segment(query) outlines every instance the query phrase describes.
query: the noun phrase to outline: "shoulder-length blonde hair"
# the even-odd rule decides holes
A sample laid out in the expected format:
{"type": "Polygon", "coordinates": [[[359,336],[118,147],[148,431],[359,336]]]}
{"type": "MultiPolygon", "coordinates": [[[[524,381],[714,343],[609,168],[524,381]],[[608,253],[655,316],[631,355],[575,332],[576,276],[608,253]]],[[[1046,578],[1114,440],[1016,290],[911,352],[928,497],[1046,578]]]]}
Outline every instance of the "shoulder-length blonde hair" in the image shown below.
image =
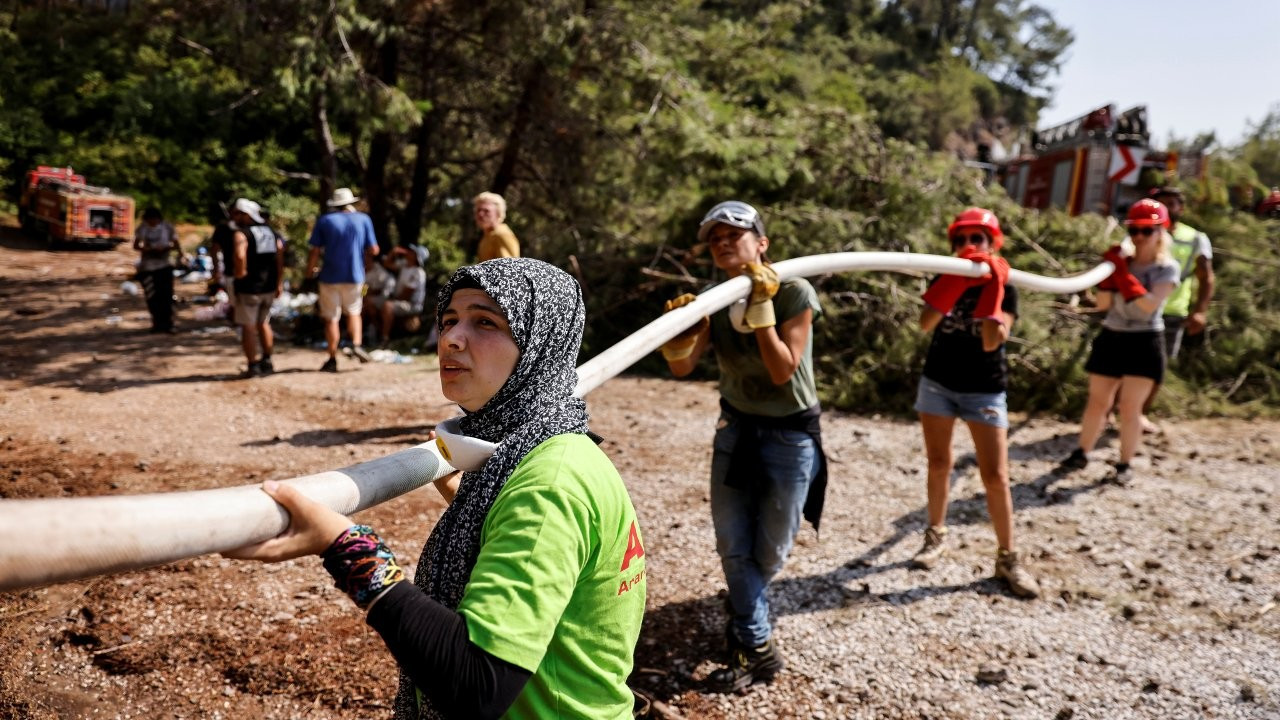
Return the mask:
{"type": "Polygon", "coordinates": [[[487,191],[479,194],[473,200],[473,206],[485,203],[493,205],[497,212],[499,222],[505,221],[506,207],[506,201],[500,194],[487,191]]]}
{"type": "Polygon", "coordinates": [[[1161,227],[1158,234],[1158,244],[1156,250],[1156,257],[1157,261],[1163,263],[1170,262],[1174,262],[1171,252],[1173,240],[1171,233],[1169,229],[1161,227]]]}
{"type": "MultiPolygon", "coordinates": [[[[1160,263],[1175,262],[1171,254],[1171,250],[1173,239],[1169,230],[1161,227],[1156,227],[1157,232],[1155,235],[1157,243],[1155,257],[1155,261],[1160,263]]],[[[1131,257],[1136,251],[1135,247],[1131,238],[1125,237],[1121,244],[1124,253],[1131,257]]]]}

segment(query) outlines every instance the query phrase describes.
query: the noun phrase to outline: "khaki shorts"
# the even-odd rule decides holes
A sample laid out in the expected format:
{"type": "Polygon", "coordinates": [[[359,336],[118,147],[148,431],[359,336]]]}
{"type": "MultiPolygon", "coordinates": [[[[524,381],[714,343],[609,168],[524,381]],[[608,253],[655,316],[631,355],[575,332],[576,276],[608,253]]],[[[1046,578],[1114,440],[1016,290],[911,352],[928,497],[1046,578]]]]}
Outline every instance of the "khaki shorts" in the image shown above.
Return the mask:
{"type": "Polygon", "coordinates": [[[261,294],[240,294],[236,296],[234,307],[235,311],[234,318],[237,325],[262,325],[268,321],[271,307],[274,299],[274,293],[263,293],[261,294]]]}
{"type": "Polygon", "coordinates": [[[393,316],[398,317],[409,316],[421,314],[423,310],[422,306],[414,306],[409,301],[401,300],[388,300],[389,303],[393,309],[393,316]]]}
{"type": "Polygon", "coordinates": [[[321,318],[330,321],[337,321],[343,312],[355,316],[360,315],[362,310],[362,283],[319,283],[319,305],[321,318]]]}

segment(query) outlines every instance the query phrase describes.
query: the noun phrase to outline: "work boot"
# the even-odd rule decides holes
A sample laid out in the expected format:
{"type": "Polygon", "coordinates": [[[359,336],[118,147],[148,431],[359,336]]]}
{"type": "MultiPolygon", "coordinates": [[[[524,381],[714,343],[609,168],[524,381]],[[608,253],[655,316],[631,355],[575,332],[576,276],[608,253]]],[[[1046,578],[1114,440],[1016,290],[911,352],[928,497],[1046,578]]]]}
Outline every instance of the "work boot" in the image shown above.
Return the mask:
{"type": "Polygon", "coordinates": [[[760,682],[766,683],[771,682],[777,673],[784,668],[785,663],[772,638],[756,648],[747,648],[731,635],[730,640],[732,646],[727,667],[716,670],[709,677],[710,682],[717,691],[726,693],[741,692],[751,685],[760,682]]]}
{"type": "Polygon", "coordinates": [[[320,369],[321,372],[337,373],[338,369],[336,357],[330,356],[320,369]]]}
{"type": "Polygon", "coordinates": [[[1020,562],[1020,555],[1015,551],[1011,550],[999,549],[997,553],[994,576],[1005,580],[1012,592],[1016,595],[1026,598],[1035,598],[1039,596],[1040,590],[1038,582],[1020,562]]]}
{"type": "Polygon", "coordinates": [[[1084,450],[1080,448],[1076,448],[1072,453],[1060,462],[1057,469],[1061,472],[1065,473],[1083,469],[1087,466],[1089,461],[1087,455],[1084,450]]]}
{"type": "Polygon", "coordinates": [[[945,526],[931,526],[925,530],[923,547],[911,558],[912,566],[918,569],[932,569],[946,553],[946,544],[945,540],[948,530],[945,526]]]}

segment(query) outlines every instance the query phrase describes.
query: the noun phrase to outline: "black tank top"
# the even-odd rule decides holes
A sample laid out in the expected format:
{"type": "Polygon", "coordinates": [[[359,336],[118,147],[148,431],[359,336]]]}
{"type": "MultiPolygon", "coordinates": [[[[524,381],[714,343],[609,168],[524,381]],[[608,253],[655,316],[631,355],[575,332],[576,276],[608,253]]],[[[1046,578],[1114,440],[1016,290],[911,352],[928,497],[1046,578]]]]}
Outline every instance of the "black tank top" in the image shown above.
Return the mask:
{"type": "Polygon", "coordinates": [[[246,261],[247,273],[245,277],[235,279],[234,286],[237,294],[251,294],[274,293],[279,279],[276,259],[278,239],[275,233],[268,225],[261,224],[238,228],[246,235],[248,242],[246,261]]]}

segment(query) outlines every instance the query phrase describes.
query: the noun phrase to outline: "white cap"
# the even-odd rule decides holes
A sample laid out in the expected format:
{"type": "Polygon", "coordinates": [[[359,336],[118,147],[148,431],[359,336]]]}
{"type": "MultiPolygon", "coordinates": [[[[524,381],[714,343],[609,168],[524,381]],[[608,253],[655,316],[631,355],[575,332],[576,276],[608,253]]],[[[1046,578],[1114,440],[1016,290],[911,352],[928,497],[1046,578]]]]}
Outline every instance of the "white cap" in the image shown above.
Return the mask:
{"type": "Polygon", "coordinates": [[[358,202],[359,198],[355,197],[350,188],[342,187],[335,190],[330,200],[327,201],[327,205],[332,208],[345,206],[358,202]]]}
{"type": "Polygon", "coordinates": [[[265,221],[261,214],[261,209],[259,204],[245,198],[238,198],[232,206],[232,211],[239,211],[245,213],[256,223],[264,223],[265,221]]]}

